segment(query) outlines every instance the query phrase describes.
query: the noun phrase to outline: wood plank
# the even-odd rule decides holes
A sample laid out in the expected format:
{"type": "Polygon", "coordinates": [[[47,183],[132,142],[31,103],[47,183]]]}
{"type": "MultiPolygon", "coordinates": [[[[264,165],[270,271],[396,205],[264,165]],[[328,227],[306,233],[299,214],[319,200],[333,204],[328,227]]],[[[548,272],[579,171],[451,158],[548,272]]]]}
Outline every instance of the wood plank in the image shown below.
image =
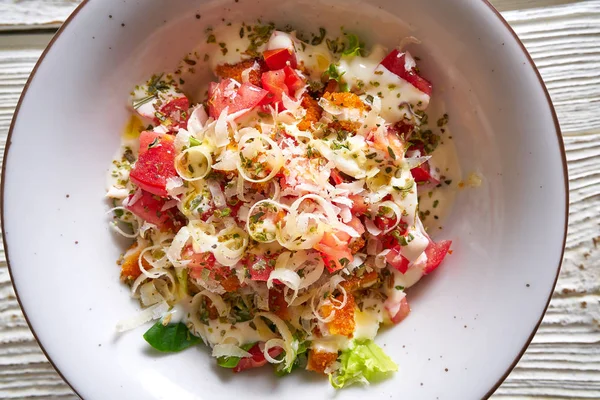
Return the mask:
{"type": "MultiPolygon", "coordinates": [[[[80,4],[82,0],[24,0],[16,1],[4,0],[0,2],[0,31],[5,30],[56,29],[57,29],[73,10],[80,4]]],[[[581,2],[583,0],[491,0],[491,3],[500,11],[520,10],[568,4],[581,2]]]]}
{"type": "MultiPolygon", "coordinates": [[[[600,207],[600,79],[597,72],[600,60],[600,1],[576,2],[545,0],[543,4],[569,3],[548,8],[504,12],[505,16],[521,37],[534,58],[547,84],[556,107],[563,131],[569,165],[571,208],[568,243],[561,275],[550,306],[536,337],[521,361],[494,397],[516,399],[533,399],[600,398],[600,268],[600,251],[592,238],[598,237],[597,211],[600,207]]],[[[4,253],[0,251],[0,398],[48,398],[71,399],[75,397],[45,359],[27,327],[15,299],[4,258],[4,253]]],[[[4,147],[7,129],[20,92],[49,35],[12,35],[9,39],[0,35],[0,151],[4,147]]],[[[520,2],[504,0],[493,2],[500,8],[508,9],[523,5],[537,6],[543,1],[531,0],[520,2]]],[[[77,1],[54,1],[50,3],[74,5],[77,1]]],[[[35,1],[21,1],[32,6],[35,1]]],[[[0,5],[0,21],[4,18],[0,5]]]]}

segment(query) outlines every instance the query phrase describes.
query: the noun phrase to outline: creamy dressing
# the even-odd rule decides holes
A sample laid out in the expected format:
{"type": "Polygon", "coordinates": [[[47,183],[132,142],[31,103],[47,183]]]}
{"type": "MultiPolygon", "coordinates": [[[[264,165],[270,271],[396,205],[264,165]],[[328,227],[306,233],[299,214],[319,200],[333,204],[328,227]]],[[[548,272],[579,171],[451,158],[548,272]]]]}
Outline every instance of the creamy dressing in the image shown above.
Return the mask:
{"type": "Polygon", "coordinates": [[[351,57],[343,56],[339,62],[338,71],[342,74],[342,79],[352,87],[358,88],[368,95],[381,98],[381,109],[379,113],[387,122],[394,123],[405,118],[412,119],[408,106],[409,104],[414,111],[427,109],[430,97],[379,64],[385,56],[387,51],[381,46],[375,45],[368,57],[355,56],[351,57]]]}
{"type": "Polygon", "coordinates": [[[340,335],[331,335],[329,336],[325,336],[320,338],[316,338],[312,339],[312,343],[311,348],[315,349],[316,351],[333,353],[337,353],[338,351],[346,349],[349,345],[350,339],[344,336],[340,335]]]}
{"type": "Polygon", "coordinates": [[[445,131],[441,136],[440,143],[437,148],[433,153],[430,162],[432,172],[441,182],[441,187],[419,187],[419,211],[423,213],[428,213],[423,221],[424,226],[427,228],[430,234],[434,234],[441,229],[444,220],[448,215],[451,212],[462,177],[462,173],[457,152],[451,135],[446,126],[445,131]]]}
{"type": "Polygon", "coordinates": [[[223,343],[231,343],[239,345],[256,342],[265,341],[266,338],[250,325],[253,321],[240,322],[233,324],[227,323],[223,323],[217,320],[209,320],[209,325],[204,327],[204,333],[208,343],[212,344],[223,343]]]}
{"type": "Polygon", "coordinates": [[[361,311],[356,308],[354,316],[355,326],[354,335],[354,339],[361,340],[373,340],[377,334],[380,324],[382,321],[382,314],[380,310],[367,310],[361,311]]]}

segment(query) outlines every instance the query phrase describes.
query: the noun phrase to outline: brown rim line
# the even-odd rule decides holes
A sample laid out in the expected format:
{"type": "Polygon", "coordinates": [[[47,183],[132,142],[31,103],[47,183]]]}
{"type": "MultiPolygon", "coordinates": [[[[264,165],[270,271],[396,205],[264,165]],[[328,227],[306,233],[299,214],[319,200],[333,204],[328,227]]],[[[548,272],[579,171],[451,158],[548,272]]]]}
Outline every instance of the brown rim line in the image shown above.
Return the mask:
{"type": "Polygon", "coordinates": [[[14,281],[10,262],[9,251],[6,239],[4,222],[5,212],[4,204],[5,190],[6,163],[7,157],[11,144],[11,139],[16,121],[23,101],[28,91],[30,85],[38,69],[55,42],[64,31],[70,23],[90,0],[83,0],[75,9],[56,32],[36,63],[27,80],[15,109],[7,137],[2,166],[0,189],[0,227],[3,233],[2,239],[8,270],[12,286],[15,293],[17,301],[22,311],[29,328],[45,356],[58,374],[77,396],[83,399],[81,395],[69,381],[65,377],[51,358],[39,339],[37,334],[34,329],[25,309],[22,304],[17,288],[14,281]]]}
{"type": "MultiPolygon", "coordinates": [[[[545,306],[538,322],[521,350],[507,370],[494,386],[484,395],[483,399],[488,399],[498,388],[512,371],[527,349],[540,326],[548,307],[558,279],[564,255],[568,226],[569,204],[569,187],[567,161],[561,130],[556,113],[547,88],[535,63],[526,48],[512,28],[495,7],[487,0],[480,0],[489,7],[513,37],[522,50],[534,71],[543,90],[551,112],[557,135],[558,144],[561,151],[565,190],[565,217],[562,249],[559,263],[557,267],[556,276],[545,306]]],[[[70,23],[90,0],[83,0],[65,21],[56,33],[38,60],[25,85],[14,112],[6,142],[1,175],[0,198],[0,227],[4,233],[4,198],[6,166],[6,161],[10,146],[15,123],[19,113],[20,108],[29,88],[31,82],[41,64],[57,39],[64,31],[70,23]]],[[[13,278],[8,249],[5,235],[2,235],[3,244],[10,278],[19,305],[34,337],[47,359],[66,384],[81,398],[83,398],[75,388],[72,383],[68,381],[55,364],[40,341],[22,304],[13,278]]]]}
{"type": "Polygon", "coordinates": [[[561,159],[563,166],[563,170],[565,190],[565,214],[563,240],[559,263],[557,267],[556,276],[543,311],[540,318],[520,352],[504,374],[494,386],[485,394],[484,399],[488,399],[499,387],[505,380],[515,367],[524,354],[531,343],[540,326],[549,306],[553,293],[557,283],[564,255],[568,228],[569,204],[569,191],[568,168],[564,144],[559,122],[549,93],[541,75],[530,54],[516,33],[496,8],[487,0],[482,0],[484,4],[488,6],[497,17],[504,25],[520,47],[525,55],[530,65],[533,69],[543,90],[550,110],[552,115],[557,135],[558,144],[561,151],[561,159]]]}

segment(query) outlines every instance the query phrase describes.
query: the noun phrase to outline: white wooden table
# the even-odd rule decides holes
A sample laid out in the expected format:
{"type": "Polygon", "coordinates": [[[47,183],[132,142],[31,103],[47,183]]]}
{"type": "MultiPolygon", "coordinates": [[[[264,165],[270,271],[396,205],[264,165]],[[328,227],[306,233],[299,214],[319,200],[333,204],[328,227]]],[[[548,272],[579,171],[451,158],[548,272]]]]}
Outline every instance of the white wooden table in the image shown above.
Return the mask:
{"type": "MultiPolygon", "coordinates": [[[[520,362],[493,397],[517,399],[566,398],[600,399],[600,217],[600,75],[600,0],[494,0],[494,4],[513,27],[533,57],[548,87],[558,114],[566,145],[570,179],[571,212],[567,247],[560,277],[547,313],[532,343],[520,362]]],[[[0,0],[0,143],[2,154],[13,112],[28,75],[55,30],[81,0],[0,0]]],[[[70,399],[77,398],[48,362],[31,334],[15,298],[2,248],[0,251],[0,398],[41,398],[70,399]]]]}

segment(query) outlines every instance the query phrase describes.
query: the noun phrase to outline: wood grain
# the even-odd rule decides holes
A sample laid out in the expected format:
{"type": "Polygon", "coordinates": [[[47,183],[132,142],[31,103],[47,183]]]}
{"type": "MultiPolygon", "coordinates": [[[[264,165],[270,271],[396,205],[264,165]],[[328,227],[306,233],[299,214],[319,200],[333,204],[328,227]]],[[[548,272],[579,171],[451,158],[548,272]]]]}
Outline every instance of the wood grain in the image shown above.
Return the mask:
{"type": "MultiPolygon", "coordinates": [[[[546,316],[533,342],[518,365],[493,397],[511,399],[600,399],[600,226],[597,214],[600,209],[600,63],[600,1],[577,2],[570,0],[496,0],[495,4],[517,32],[534,58],[550,91],[563,130],[569,169],[571,210],[567,248],[559,281],[546,316]]],[[[39,398],[71,399],[76,398],[52,368],[40,350],[25,322],[14,296],[3,254],[0,250],[0,399],[39,398]]],[[[4,148],[8,127],[21,90],[34,64],[51,35],[0,35],[0,151],[4,148]]],[[[80,0],[46,1],[23,0],[16,2],[0,1],[0,30],[57,26],[80,0]]]]}

